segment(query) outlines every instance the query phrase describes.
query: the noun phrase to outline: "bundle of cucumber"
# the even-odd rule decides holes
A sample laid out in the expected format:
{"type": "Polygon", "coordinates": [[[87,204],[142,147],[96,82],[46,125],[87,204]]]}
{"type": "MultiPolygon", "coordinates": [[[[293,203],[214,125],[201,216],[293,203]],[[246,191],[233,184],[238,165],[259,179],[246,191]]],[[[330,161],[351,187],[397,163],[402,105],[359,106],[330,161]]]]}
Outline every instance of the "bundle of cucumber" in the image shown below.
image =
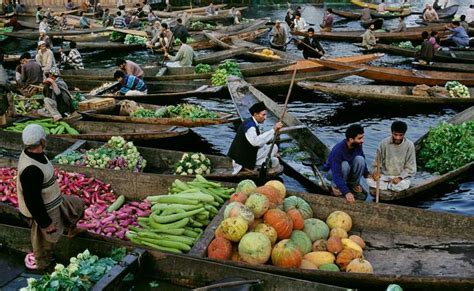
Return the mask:
{"type": "Polygon", "coordinates": [[[202,234],[204,229],[218,212],[219,207],[229,198],[234,189],[222,187],[221,184],[208,181],[200,175],[196,175],[196,178],[190,182],[183,182],[177,179],[173,184],[168,195],[149,196],[146,200],[152,203],[152,211],[151,216],[138,218],[138,222],[141,228],[133,227],[129,227],[129,232],[125,235],[134,243],[143,245],[163,251],[175,253],[182,253],[190,251],[192,247],[202,234]]]}
{"type": "Polygon", "coordinates": [[[27,125],[32,124],[37,124],[43,127],[46,133],[55,135],[66,134],[76,135],[80,133],[68,124],[62,121],[58,122],[53,121],[53,119],[47,118],[49,119],[44,119],[32,120],[24,122],[16,122],[11,126],[4,129],[7,131],[17,132],[21,133],[27,125]]]}

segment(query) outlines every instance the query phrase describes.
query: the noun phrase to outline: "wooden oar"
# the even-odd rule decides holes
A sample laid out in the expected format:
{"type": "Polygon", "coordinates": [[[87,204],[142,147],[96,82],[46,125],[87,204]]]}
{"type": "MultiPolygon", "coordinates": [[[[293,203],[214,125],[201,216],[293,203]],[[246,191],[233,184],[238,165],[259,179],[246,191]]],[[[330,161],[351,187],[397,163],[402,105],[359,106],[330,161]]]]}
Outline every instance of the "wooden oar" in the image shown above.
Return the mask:
{"type": "MultiPolygon", "coordinates": [[[[268,153],[267,157],[265,161],[262,165],[260,169],[259,176],[259,181],[262,185],[265,180],[266,180],[268,172],[268,168],[270,163],[273,149],[279,133],[279,130],[276,130],[274,136],[273,140],[268,153]]],[[[297,69],[296,65],[295,68],[293,72],[292,78],[288,92],[285,101],[283,111],[282,113],[279,122],[283,119],[285,114],[287,110],[289,98],[291,94],[296,75],[297,69]]]]}
{"type": "Polygon", "coordinates": [[[322,54],[312,47],[300,40],[295,38],[291,38],[294,40],[304,45],[318,54],[318,55],[323,56],[323,54],[322,54]]]}

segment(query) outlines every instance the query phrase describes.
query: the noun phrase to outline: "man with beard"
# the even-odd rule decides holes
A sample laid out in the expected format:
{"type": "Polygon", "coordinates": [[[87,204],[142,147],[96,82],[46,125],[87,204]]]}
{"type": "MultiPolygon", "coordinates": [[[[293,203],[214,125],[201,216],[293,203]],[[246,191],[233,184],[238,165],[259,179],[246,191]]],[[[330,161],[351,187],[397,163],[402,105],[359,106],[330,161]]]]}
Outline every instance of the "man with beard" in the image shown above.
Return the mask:
{"type": "Polygon", "coordinates": [[[374,162],[374,174],[377,166],[377,160],[379,161],[380,169],[380,176],[375,174],[369,175],[367,182],[370,187],[375,188],[377,179],[380,179],[380,189],[383,190],[402,191],[410,187],[410,180],[416,173],[416,159],[415,148],[413,142],[404,137],[407,130],[407,123],[400,121],[394,121],[391,126],[391,136],[386,138],[379,144],[374,162]]]}
{"type": "Polygon", "coordinates": [[[345,133],[346,138],[334,146],[329,154],[328,159],[322,170],[328,172],[327,178],[332,181],[331,185],[332,191],[335,196],[339,196],[344,195],[348,202],[354,202],[356,195],[358,199],[365,200],[365,196],[364,192],[367,192],[367,189],[364,190],[360,183],[363,182],[362,177],[368,177],[369,175],[363,150],[362,145],[364,141],[364,131],[361,125],[355,124],[348,127],[345,133]]]}

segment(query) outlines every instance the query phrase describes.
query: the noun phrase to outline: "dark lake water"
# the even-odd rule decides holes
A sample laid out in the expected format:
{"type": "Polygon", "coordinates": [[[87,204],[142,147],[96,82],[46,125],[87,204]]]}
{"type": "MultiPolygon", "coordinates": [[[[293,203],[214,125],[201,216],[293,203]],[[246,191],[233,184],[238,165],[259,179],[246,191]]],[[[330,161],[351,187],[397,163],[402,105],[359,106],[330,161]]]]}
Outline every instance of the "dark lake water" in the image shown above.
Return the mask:
{"type": "MultiPolygon", "coordinates": [[[[296,88],[291,96],[289,104],[289,111],[311,128],[324,143],[331,147],[343,138],[345,129],[351,124],[359,123],[365,127],[365,140],[364,149],[370,165],[372,161],[376,147],[381,140],[390,134],[390,125],[395,120],[405,121],[409,126],[407,137],[413,141],[417,139],[433,126],[462,110],[462,108],[446,108],[411,105],[373,105],[358,101],[343,101],[321,93],[300,90],[296,88]]],[[[437,188],[418,200],[405,202],[407,206],[425,208],[437,211],[474,215],[474,182],[472,172],[468,177],[460,182],[437,188]]],[[[183,150],[198,150],[208,153],[214,153],[225,154],[235,134],[236,128],[233,124],[202,128],[198,128],[194,130],[201,138],[194,136],[191,141],[171,147],[183,150]]],[[[151,65],[161,64],[161,57],[142,51],[129,53],[85,54],[86,67],[109,67],[114,66],[115,58],[122,56],[142,64],[151,65]]],[[[226,93],[222,97],[203,100],[188,97],[187,101],[223,111],[234,112],[234,105],[226,93]]],[[[342,56],[360,54],[360,49],[349,43],[330,42],[322,41],[328,56],[342,56]]],[[[283,20],[287,6],[278,8],[253,8],[245,15],[247,18],[264,16],[283,20]]],[[[402,57],[387,55],[371,64],[381,66],[407,68],[412,60],[402,57]]],[[[303,5],[303,16],[307,22],[318,25],[321,21],[323,13],[323,8],[310,5],[303,5]]],[[[362,30],[358,23],[342,20],[336,16],[335,30],[362,30]]],[[[285,183],[289,189],[302,191],[307,190],[291,177],[284,175],[285,183]]],[[[372,81],[359,77],[349,77],[338,81],[345,83],[369,83],[372,81]]],[[[283,104],[286,92],[271,92],[268,96],[283,104]]],[[[11,42],[7,44],[8,50],[16,50],[20,46],[24,48],[26,42],[11,42]]],[[[470,0],[452,1],[448,3],[461,5],[460,11],[469,5],[470,0]]],[[[406,19],[408,26],[415,26],[415,21],[420,16],[412,15],[406,19]]],[[[424,3],[420,1],[412,1],[415,10],[421,10],[424,3]]],[[[389,20],[385,22],[387,27],[393,27],[397,26],[397,20],[389,20]]],[[[291,43],[287,49],[294,54],[301,54],[291,43]]],[[[263,44],[268,44],[269,38],[265,36],[257,40],[263,44]]],[[[303,173],[311,170],[302,167],[297,170],[303,173]]]]}

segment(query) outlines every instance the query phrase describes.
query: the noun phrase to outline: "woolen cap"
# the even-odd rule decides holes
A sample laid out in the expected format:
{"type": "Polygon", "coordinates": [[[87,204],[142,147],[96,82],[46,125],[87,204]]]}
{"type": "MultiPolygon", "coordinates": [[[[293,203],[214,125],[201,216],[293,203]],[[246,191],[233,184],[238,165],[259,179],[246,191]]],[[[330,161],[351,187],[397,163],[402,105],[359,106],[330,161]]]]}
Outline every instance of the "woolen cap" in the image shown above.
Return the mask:
{"type": "Polygon", "coordinates": [[[31,124],[26,126],[22,133],[22,140],[24,145],[29,146],[33,145],[37,145],[39,144],[41,140],[46,138],[46,133],[44,129],[39,125],[35,124],[31,124]]]}

